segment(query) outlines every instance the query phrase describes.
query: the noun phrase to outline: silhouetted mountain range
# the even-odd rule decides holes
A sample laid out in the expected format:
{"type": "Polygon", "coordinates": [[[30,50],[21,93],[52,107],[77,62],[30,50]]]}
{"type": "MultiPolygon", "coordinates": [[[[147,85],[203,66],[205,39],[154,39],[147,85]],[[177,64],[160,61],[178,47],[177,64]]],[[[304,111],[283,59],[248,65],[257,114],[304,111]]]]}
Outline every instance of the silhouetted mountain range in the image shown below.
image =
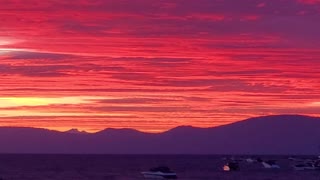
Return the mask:
{"type": "Polygon", "coordinates": [[[67,131],[64,132],[68,133],[79,134],[88,133],[85,131],[79,131],[78,129],[74,128],[72,129],[71,129],[67,131]]]}
{"type": "Polygon", "coordinates": [[[75,129],[65,132],[52,131],[44,129],[34,128],[0,127],[0,153],[64,153],[71,154],[75,153],[124,154],[270,154],[274,155],[281,154],[320,154],[320,118],[296,115],[280,115],[276,116],[268,116],[253,118],[227,125],[209,128],[199,128],[188,126],[181,126],[159,134],[144,133],[133,129],[108,129],[95,133],[89,133],[81,132],[75,129]]]}

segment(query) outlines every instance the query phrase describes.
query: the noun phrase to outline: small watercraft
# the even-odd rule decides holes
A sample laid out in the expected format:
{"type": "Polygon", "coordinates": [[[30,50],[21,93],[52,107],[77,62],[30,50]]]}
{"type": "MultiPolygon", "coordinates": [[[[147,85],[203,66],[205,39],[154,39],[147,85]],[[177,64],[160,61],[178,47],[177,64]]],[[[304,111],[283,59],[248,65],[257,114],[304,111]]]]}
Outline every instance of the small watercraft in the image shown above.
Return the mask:
{"type": "Polygon", "coordinates": [[[257,161],[251,158],[247,158],[246,161],[248,163],[252,163],[257,162],[257,161]]]}
{"type": "Polygon", "coordinates": [[[272,160],[264,161],[261,160],[261,164],[262,164],[264,168],[269,169],[278,169],[281,167],[275,163],[276,162],[272,160]]]}
{"type": "Polygon", "coordinates": [[[316,170],[317,168],[312,164],[306,163],[308,164],[298,164],[293,166],[293,169],[298,171],[307,170],[316,170]]]}
{"type": "Polygon", "coordinates": [[[226,171],[237,171],[241,168],[239,168],[239,164],[236,162],[229,162],[223,166],[223,170],[226,171]]]}
{"type": "Polygon", "coordinates": [[[177,179],[177,174],[169,169],[169,168],[165,166],[161,166],[159,167],[153,168],[148,171],[142,172],[141,173],[145,178],[150,179],[177,179]]]}
{"type": "Polygon", "coordinates": [[[307,161],[307,162],[294,165],[293,168],[295,170],[301,171],[302,170],[320,170],[320,160],[315,160],[317,161],[307,161]]]}

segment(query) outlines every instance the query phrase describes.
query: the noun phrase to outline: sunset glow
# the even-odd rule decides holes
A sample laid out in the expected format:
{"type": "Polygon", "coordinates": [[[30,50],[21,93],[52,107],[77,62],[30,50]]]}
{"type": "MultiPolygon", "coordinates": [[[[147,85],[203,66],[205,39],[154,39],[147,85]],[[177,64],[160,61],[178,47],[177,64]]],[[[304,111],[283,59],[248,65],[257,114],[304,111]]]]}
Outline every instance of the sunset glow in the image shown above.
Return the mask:
{"type": "Polygon", "coordinates": [[[51,98],[31,97],[13,97],[1,98],[0,96],[0,107],[10,107],[29,106],[41,106],[55,104],[77,104],[84,103],[87,101],[85,97],[65,97],[51,98]]]}
{"type": "Polygon", "coordinates": [[[49,1],[31,0],[27,1],[17,0],[0,0],[0,4],[6,4],[0,8],[0,126],[17,126],[40,127],[59,130],[75,128],[92,132],[108,128],[133,128],[144,131],[158,132],[182,125],[208,127],[226,124],[256,116],[279,114],[296,114],[320,116],[320,3],[316,0],[288,0],[276,1],[248,0],[164,0],[160,1],[144,0],[113,0],[49,1]]]}

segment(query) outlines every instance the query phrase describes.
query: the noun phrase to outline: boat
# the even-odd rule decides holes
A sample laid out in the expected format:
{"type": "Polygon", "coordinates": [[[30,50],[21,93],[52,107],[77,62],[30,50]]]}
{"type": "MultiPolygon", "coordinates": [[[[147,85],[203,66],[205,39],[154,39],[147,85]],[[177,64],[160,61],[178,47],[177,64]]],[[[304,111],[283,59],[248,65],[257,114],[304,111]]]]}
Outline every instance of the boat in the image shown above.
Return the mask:
{"type": "Polygon", "coordinates": [[[241,168],[239,168],[239,164],[236,162],[229,162],[223,166],[223,170],[226,171],[237,171],[241,168]]]}
{"type": "Polygon", "coordinates": [[[307,170],[315,170],[318,168],[316,167],[312,164],[308,164],[310,163],[306,164],[298,164],[293,166],[293,169],[298,171],[307,170]]]}
{"type": "Polygon", "coordinates": [[[263,161],[261,162],[264,168],[269,169],[278,169],[281,167],[274,162],[276,161],[271,160],[267,160],[269,161],[263,161]]]}
{"type": "Polygon", "coordinates": [[[253,163],[258,161],[251,158],[247,158],[246,161],[248,163],[253,163]]]}
{"type": "Polygon", "coordinates": [[[304,163],[297,164],[293,166],[294,170],[299,170],[297,171],[306,170],[320,170],[320,160],[315,160],[317,161],[308,161],[304,163]]]}
{"type": "Polygon", "coordinates": [[[289,157],[288,160],[293,161],[298,161],[301,160],[294,157],[289,157]]]}
{"type": "Polygon", "coordinates": [[[152,168],[148,171],[142,172],[141,173],[145,178],[150,179],[177,179],[177,174],[169,169],[168,167],[164,166],[159,166],[161,167],[152,168]]]}

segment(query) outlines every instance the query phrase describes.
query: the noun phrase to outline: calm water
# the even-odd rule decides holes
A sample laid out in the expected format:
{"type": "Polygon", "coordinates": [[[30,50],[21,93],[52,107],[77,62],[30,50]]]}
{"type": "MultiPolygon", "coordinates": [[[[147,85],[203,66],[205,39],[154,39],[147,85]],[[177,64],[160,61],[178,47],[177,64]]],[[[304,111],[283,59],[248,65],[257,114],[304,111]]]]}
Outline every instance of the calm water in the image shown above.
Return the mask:
{"type": "Polygon", "coordinates": [[[182,155],[12,155],[2,154],[0,157],[0,177],[4,180],[91,180],[95,179],[100,180],[118,180],[143,179],[140,172],[156,166],[163,165],[168,166],[178,174],[179,179],[190,179],[195,180],[199,179],[218,180],[233,179],[242,180],[271,180],[275,179],[284,180],[320,180],[320,171],[294,171],[291,167],[292,163],[285,157],[273,156],[275,157],[261,157],[265,159],[276,159],[281,168],[280,170],[262,169],[261,165],[257,163],[250,164],[245,162],[240,163],[241,170],[238,172],[221,172],[224,161],[222,156],[204,156],[182,155]]]}

